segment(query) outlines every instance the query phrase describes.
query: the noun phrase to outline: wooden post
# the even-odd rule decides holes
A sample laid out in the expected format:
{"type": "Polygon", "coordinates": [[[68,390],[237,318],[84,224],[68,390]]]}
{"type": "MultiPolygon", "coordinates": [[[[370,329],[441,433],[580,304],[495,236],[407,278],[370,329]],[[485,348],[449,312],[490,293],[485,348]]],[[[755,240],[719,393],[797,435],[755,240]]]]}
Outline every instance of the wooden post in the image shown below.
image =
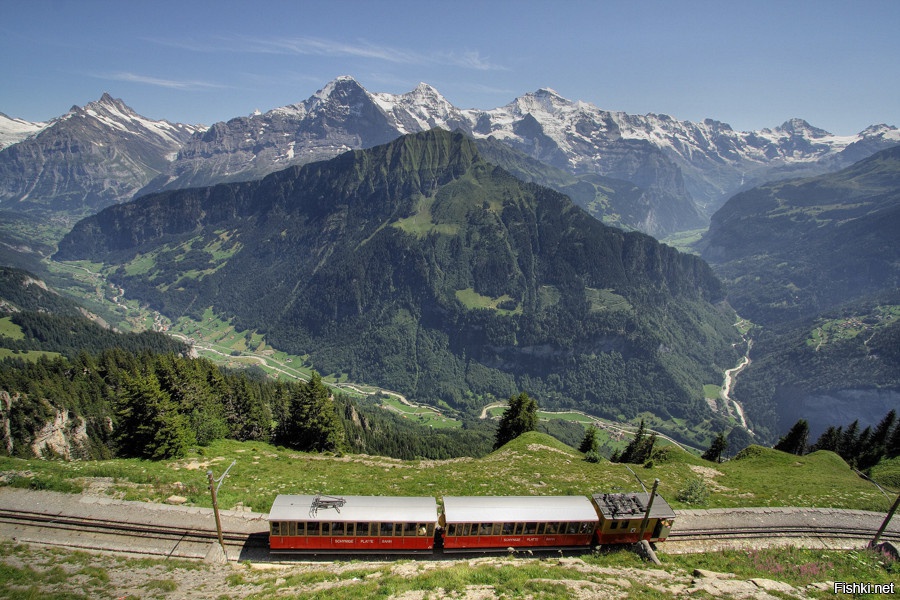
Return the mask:
{"type": "Polygon", "coordinates": [[[881,536],[886,529],[892,517],[900,505],[900,493],[887,514],[881,526],[873,539],[869,544],[869,548],[874,548],[877,544],[881,536]]]}
{"type": "Polygon", "coordinates": [[[641,524],[639,536],[638,540],[639,542],[643,540],[650,516],[650,513],[660,480],[656,478],[650,495],[649,500],[643,520],[641,524]]]}
{"type": "Polygon", "coordinates": [[[217,501],[217,490],[213,476],[212,470],[207,471],[207,472],[213,507],[216,525],[218,539],[223,551],[225,551],[223,536],[220,518],[217,501]]]}

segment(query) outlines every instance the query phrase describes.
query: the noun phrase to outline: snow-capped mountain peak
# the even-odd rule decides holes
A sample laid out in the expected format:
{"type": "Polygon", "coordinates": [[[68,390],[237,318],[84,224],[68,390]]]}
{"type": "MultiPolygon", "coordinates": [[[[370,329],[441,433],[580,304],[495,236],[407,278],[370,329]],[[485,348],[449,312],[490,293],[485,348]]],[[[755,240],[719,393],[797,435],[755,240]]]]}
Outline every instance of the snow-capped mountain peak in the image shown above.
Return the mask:
{"type": "Polygon", "coordinates": [[[30,122],[22,119],[10,117],[0,111],[0,150],[6,147],[10,146],[38,133],[48,124],[44,122],[30,122]]]}

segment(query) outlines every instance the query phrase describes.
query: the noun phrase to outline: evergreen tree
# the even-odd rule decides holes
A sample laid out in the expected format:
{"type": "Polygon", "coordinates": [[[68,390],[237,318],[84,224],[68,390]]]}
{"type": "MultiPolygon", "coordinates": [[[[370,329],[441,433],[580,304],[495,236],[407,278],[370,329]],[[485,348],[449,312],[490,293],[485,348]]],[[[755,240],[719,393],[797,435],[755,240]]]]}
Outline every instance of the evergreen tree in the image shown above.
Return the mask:
{"type": "Polygon", "coordinates": [[[859,422],[856,420],[849,425],[842,435],[838,453],[846,462],[851,463],[857,452],[859,437],[859,422]]]}
{"type": "Polygon", "coordinates": [[[161,389],[159,382],[152,373],[145,372],[126,379],[123,393],[120,398],[116,431],[116,441],[122,454],[157,460],[181,457],[196,440],[193,432],[189,429],[186,417],[179,412],[177,404],[161,389]]]}
{"type": "Polygon", "coordinates": [[[578,450],[583,453],[593,452],[597,452],[599,448],[599,441],[597,438],[597,434],[596,427],[590,424],[587,428],[578,450]]]}
{"type": "Polygon", "coordinates": [[[886,456],[889,458],[900,456],[900,422],[895,427],[886,445],[886,456]]]}
{"type": "Polygon", "coordinates": [[[774,449],[797,455],[801,455],[806,452],[809,432],[808,422],[803,419],[799,419],[787,434],[784,435],[774,447],[774,449]]]}
{"type": "Polygon", "coordinates": [[[322,381],[318,373],[314,371],[309,381],[291,386],[289,393],[289,404],[288,423],[283,427],[279,426],[279,431],[282,438],[276,441],[293,448],[306,451],[333,451],[343,449],[345,441],[344,429],[330,391],[322,381]]]}
{"type": "Polygon", "coordinates": [[[645,430],[645,421],[642,419],[636,432],[632,440],[623,452],[612,460],[614,462],[637,464],[642,464],[647,461],[652,453],[658,435],[654,432],[647,436],[645,430]]]}
{"type": "Polygon", "coordinates": [[[518,396],[511,396],[508,401],[508,407],[501,417],[497,431],[494,446],[495,450],[524,433],[536,429],[538,420],[537,416],[538,408],[537,402],[522,391],[518,396]]]}
{"type": "Polygon", "coordinates": [[[825,450],[834,452],[838,452],[840,448],[843,430],[841,426],[837,427],[831,426],[824,432],[823,432],[815,443],[810,449],[810,451],[825,450]]]}
{"type": "Polygon", "coordinates": [[[728,442],[725,433],[721,431],[715,438],[708,449],[702,456],[703,459],[714,462],[719,462],[723,453],[728,448],[728,442]]]}

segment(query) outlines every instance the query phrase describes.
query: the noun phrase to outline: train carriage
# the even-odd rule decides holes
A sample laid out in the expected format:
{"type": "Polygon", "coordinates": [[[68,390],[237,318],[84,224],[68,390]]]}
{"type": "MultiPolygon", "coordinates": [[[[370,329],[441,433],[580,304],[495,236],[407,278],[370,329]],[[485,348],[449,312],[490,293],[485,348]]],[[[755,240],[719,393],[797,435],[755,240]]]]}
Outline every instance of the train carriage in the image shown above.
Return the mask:
{"type": "Polygon", "coordinates": [[[598,515],[591,501],[584,497],[564,496],[458,497],[448,496],[444,499],[444,513],[440,522],[444,527],[444,550],[448,552],[476,550],[504,550],[508,548],[536,549],[582,547],[591,544],[598,522],[598,515]]]}
{"type": "Polygon", "coordinates": [[[668,537],[676,515],[674,511],[661,496],[655,495],[652,506],[649,505],[650,494],[644,492],[640,493],[617,493],[595,494],[591,497],[601,518],[597,532],[597,542],[604,544],[618,544],[633,543],[645,540],[652,542],[663,541],[668,537]],[[648,505],[650,510],[647,514],[648,505]]]}
{"type": "Polygon", "coordinates": [[[271,552],[328,553],[352,552],[395,553],[430,552],[434,545],[434,536],[437,519],[437,503],[433,497],[398,497],[352,496],[337,497],[304,495],[278,495],[269,514],[270,534],[269,539],[271,552]]]}

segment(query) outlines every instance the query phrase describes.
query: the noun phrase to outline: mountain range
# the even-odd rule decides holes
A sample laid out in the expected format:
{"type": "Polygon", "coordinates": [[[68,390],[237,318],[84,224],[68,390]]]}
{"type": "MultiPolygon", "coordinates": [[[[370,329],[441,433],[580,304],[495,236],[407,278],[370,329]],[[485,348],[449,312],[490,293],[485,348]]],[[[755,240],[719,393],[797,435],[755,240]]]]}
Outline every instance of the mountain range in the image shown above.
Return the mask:
{"type": "Polygon", "coordinates": [[[523,182],[482,158],[475,142],[461,133],[432,129],[365,150],[347,152],[331,160],[282,170],[259,180],[149,194],[80,221],[59,244],[58,260],[86,259],[106,264],[115,283],[168,316],[201,315],[207,308],[232,317],[236,329],[262,332],[270,345],[307,358],[322,371],[376,383],[427,402],[474,410],[488,397],[507,397],[522,388],[539,395],[546,406],[575,406],[613,417],[650,411],[673,427],[678,418],[697,423],[710,417],[699,383],[717,381],[723,368],[736,362],[734,316],[720,304],[725,291],[706,263],[660,243],[647,235],[606,227],[556,191],[523,182]]]}
{"type": "Polygon", "coordinates": [[[457,109],[426,83],[402,95],[370,93],[350,77],[340,77],[303,102],[203,127],[148,120],[109,95],[50,122],[32,124],[0,115],[0,198],[0,260],[31,269],[18,255],[46,256],[64,232],[57,258],[85,258],[104,263],[114,282],[170,316],[199,315],[210,306],[243,329],[260,331],[274,346],[308,357],[317,368],[390,387],[429,401],[463,407],[526,388],[553,406],[572,406],[623,419],[645,409],[664,419],[711,423],[696,383],[714,383],[737,359],[733,331],[719,302],[723,299],[764,329],[756,331],[752,362],[733,391],[764,439],[796,415],[784,407],[830,406],[821,416],[859,412],[866,401],[873,419],[898,402],[892,314],[898,281],[896,234],[900,132],[894,127],[875,125],[854,136],[835,136],[798,119],[758,132],[739,132],[714,120],[692,123],[661,115],[633,116],[567,100],[545,88],[493,110],[457,109]],[[603,223],[657,235],[711,226],[697,247],[706,261],[684,257],[638,233],[607,230],[564,201],[562,193],[603,223]],[[826,344],[812,332],[855,320],[866,321],[865,335],[826,344]],[[49,241],[32,234],[46,216],[54,217],[58,236],[49,241]]]}
{"type": "Polygon", "coordinates": [[[128,200],[154,177],[168,168],[182,146],[198,128],[191,126],[147,119],[138,115],[121,101],[104,94],[99,101],[92,102],[83,107],[73,106],[68,113],[45,124],[37,124],[30,130],[27,124],[6,118],[0,121],[6,132],[28,134],[24,138],[0,150],[0,207],[20,212],[59,213],[72,217],[85,216],[113,203],[128,200]]]}
{"type": "MultiPolygon", "coordinates": [[[[370,93],[351,77],[339,77],[303,102],[213,124],[207,128],[144,119],[108,95],[47,124],[33,124],[37,132],[0,151],[0,208],[50,208],[82,214],[148,192],[256,179],[283,168],[329,158],[347,150],[373,147],[403,135],[438,127],[453,131],[458,129],[478,140],[495,140],[519,152],[517,162],[527,156],[568,175],[576,202],[603,221],[659,236],[705,226],[709,216],[735,192],[772,179],[837,170],[900,141],[900,132],[893,126],[875,125],[854,136],[835,136],[795,118],[777,128],[741,133],[711,118],[699,123],[680,121],[664,114],[632,115],[566,99],[549,88],[526,94],[502,107],[488,110],[456,108],[434,88],[424,83],[405,94],[370,93]]],[[[27,124],[0,119],[0,128],[27,134],[27,124]]],[[[535,176],[534,181],[555,187],[553,181],[535,176]]]]}

